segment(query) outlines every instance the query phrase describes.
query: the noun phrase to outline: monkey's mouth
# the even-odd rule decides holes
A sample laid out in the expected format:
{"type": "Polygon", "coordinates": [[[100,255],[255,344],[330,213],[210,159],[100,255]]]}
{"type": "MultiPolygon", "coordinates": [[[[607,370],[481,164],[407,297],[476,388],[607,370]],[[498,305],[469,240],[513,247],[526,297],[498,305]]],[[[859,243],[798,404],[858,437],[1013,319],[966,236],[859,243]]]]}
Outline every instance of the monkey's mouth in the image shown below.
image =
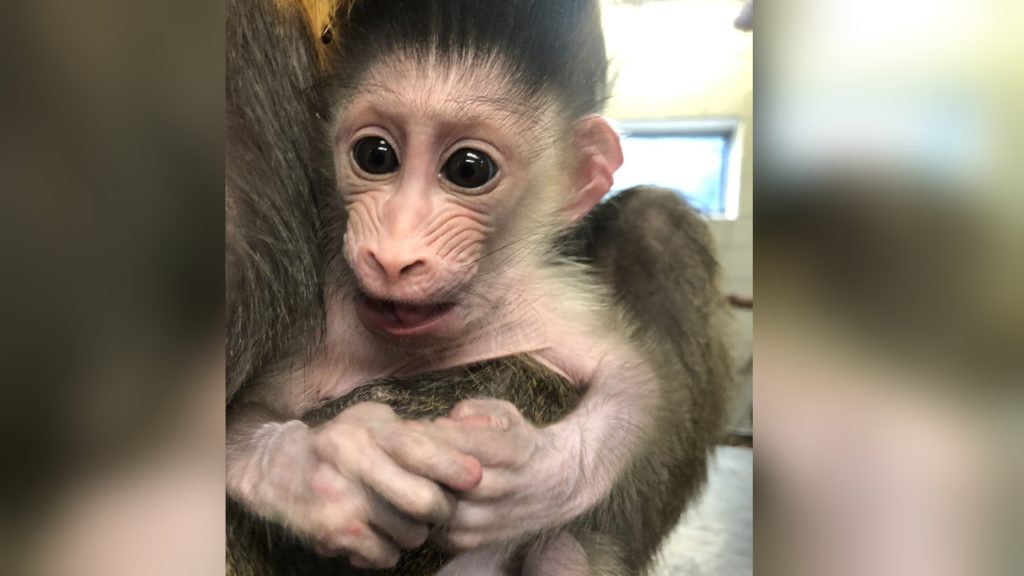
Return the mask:
{"type": "Polygon", "coordinates": [[[435,330],[443,320],[455,306],[455,302],[417,304],[377,299],[361,293],[357,309],[357,314],[364,325],[370,328],[375,328],[396,336],[410,336],[422,334],[435,330]]]}

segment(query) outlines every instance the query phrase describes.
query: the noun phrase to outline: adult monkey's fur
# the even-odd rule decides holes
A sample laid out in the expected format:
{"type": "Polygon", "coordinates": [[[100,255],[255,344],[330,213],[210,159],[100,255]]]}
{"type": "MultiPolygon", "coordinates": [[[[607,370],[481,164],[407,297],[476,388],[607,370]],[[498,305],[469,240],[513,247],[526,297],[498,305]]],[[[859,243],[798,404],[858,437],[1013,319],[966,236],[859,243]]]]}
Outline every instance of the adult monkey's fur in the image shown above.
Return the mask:
{"type": "MultiPolygon", "coordinates": [[[[227,95],[228,135],[228,396],[256,378],[269,363],[292,357],[300,363],[322,333],[323,263],[314,246],[322,230],[313,195],[322,186],[330,186],[329,176],[318,171],[328,163],[311,87],[324,72],[320,35],[330,22],[333,34],[344,34],[343,18],[329,19],[336,2],[249,0],[227,1],[228,82],[227,95]]],[[[565,252],[590,262],[613,288],[623,313],[635,318],[636,334],[662,381],[668,383],[656,418],[657,446],[644,447],[604,503],[566,528],[586,547],[593,574],[638,574],[644,572],[657,548],[706,476],[706,456],[718,437],[730,368],[717,323],[724,310],[710,238],[705,224],[670,191],[637,188],[600,205],[564,243],[565,252]]],[[[465,397],[496,397],[510,400],[534,423],[555,421],[574,407],[578,393],[560,378],[527,358],[512,357],[399,380],[372,383],[307,415],[307,423],[323,421],[350,404],[365,400],[384,401],[405,417],[431,417],[446,414],[454,404],[465,397]]],[[[228,504],[228,573],[241,575],[300,574],[360,574],[343,560],[320,557],[283,529],[255,519],[235,504],[228,504]]],[[[405,555],[393,574],[431,574],[443,563],[444,553],[427,546],[405,555]]]]}
{"type": "Polygon", "coordinates": [[[305,352],[323,331],[323,308],[324,262],[315,249],[321,221],[314,205],[314,188],[329,185],[329,175],[314,168],[329,165],[320,126],[315,118],[314,83],[326,64],[325,44],[320,40],[325,30],[339,28],[352,0],[256,0],[250,3],[228,0],[226,7],[226,113],[227,127],[226,170],[227,401],[262,367],[278,359],[305,352]],[[261,189],[280,191],[289,190],[288,194],[261,193],[261,189]]]}

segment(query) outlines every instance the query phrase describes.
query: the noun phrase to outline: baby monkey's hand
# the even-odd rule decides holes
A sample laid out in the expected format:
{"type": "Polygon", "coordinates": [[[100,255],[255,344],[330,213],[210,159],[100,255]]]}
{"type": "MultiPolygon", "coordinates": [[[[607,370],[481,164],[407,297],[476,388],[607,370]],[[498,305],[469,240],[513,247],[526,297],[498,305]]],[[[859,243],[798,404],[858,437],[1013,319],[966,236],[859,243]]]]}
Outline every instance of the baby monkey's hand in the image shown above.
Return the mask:
{"type": "Polygon", "coordinates": [[[393,566],[399,559],[399,550],[417,548],[426,540],[430,525],[447,522],[454,512],[454,500],[442,487],[467,491],[480,483],[481,467],[477,460],[459,452],[434,435],[425,434],[427,423],[401,420],[387,405],[367,402],[352,406],[324,424],[312,429],[298,421],[265,424],[241,466],[229,456],[229,493],[258,513],[281,522],[309,538],[321,554],[346,556],[356,567],[383,568],[393,566]]]}
{"type": "Polygon", "coordinates": [[[514,405],[504,400],[475,399],[460,402],[447,417],[436,419],[431,433],[443,438],[459,450],[474,457],[484,466],[482,479],[477,486],[459,492],[456,512],[443,531],[436,533],[440,542],[457,551],[514,539],[562,525],[580,513],[575,504],[579,474],[578,440],[573,435],[572,426],[562,430],[555,426],[539,428],[526,421],[514,405]]]}

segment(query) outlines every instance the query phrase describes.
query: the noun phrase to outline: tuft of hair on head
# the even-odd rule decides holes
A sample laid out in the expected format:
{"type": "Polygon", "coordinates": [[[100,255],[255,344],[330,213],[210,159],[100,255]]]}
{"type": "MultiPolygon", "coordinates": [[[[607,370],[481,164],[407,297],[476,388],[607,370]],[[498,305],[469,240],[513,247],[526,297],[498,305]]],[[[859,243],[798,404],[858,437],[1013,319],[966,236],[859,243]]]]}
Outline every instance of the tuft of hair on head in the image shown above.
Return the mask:
{"type": "Polygon", "coordinates": [[[472,66],[475,62],[505,62],[510,79],[525,97],[552,96],[565,114],[573,119],[601,111],[608,96],[608,62],[601,23],[599,0],[350,0],[335,15],[335,21],[343,21],[344,31],[332,40],[330,69],[339,86],[351,88],[358,85],[372,66],[396,55],[442,66],[472,66]]]}

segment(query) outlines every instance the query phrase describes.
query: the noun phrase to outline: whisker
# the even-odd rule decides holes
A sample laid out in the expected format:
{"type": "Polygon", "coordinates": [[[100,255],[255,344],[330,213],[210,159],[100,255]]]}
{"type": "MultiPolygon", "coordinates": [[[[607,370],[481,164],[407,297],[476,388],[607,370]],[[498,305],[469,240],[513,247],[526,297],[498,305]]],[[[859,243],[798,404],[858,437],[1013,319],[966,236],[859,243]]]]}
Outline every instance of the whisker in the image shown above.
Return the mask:
{"type": "Polygon", "coordinates": [[[464,265],[465,266],[469,266],[521,242],[543,234],[543,231],[536,231],[525,235],[502,246],[475,259],[464,265]]]}
{"type": "Polygon", "coordinates": [[[542,238],[525,245],[521,245],[509,251],[503,252],[500,259],[494,262],[487,270],[480,273],[480,277],[484,277],[500,275],[506,272],[514,265],[526,255],[538,249],[542,249],[545,245],[542,238]]]}

